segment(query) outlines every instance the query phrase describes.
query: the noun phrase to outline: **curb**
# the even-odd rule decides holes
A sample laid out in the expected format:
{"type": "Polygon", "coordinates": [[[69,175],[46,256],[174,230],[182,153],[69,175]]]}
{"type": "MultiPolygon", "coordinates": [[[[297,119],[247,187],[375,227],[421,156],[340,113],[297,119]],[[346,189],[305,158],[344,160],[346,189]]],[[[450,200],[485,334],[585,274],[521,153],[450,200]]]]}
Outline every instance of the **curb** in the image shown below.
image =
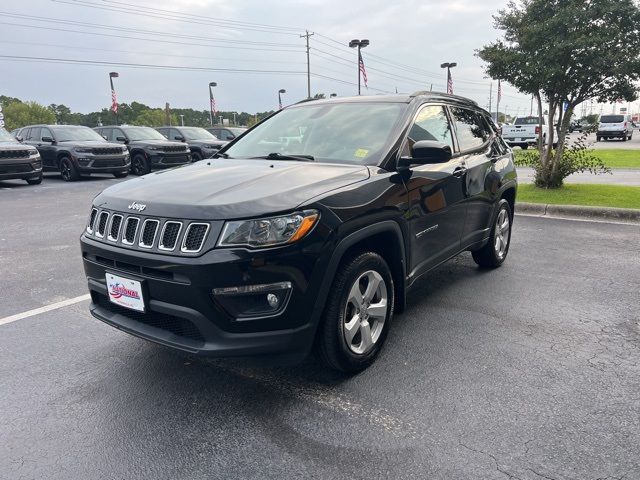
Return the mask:
{"type": "Polygon", "coordinates": [[[610,221],[636,224],[640,224],[640,210],[636,209],[631,209],[607,207],[601,207],[570,205],[563,205],[543,204],[516,202],[516,213],[525,215],[588,220],[597,221],[610,221]]]}

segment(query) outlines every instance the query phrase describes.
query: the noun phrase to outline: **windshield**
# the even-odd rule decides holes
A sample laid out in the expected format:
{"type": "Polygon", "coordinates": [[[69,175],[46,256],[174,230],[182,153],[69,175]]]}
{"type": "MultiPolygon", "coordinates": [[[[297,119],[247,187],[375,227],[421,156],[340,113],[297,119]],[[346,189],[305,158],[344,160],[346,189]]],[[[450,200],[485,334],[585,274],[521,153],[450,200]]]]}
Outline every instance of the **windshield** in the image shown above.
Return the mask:
{"type": "Polygon", "coordinates": [[[624,119],[623,115],[605,115],[601,117],[600,122],[603,123],[621,123],[625,120],[624,119]]]}
{"type": "Polygon", "coordinates": [[[154,129],[149,127],[126,127],[122,129],[126,134],[130,141],[151,140],[167,140],[164,136],[154,129]]]}
{"type": "Polygon", "coordinates": [[[58,142],[75,141],[93,141],[106,142],[106,140],[100,135],[89,127],[77,126],[70,127],[51,127],[58,142]]]}
{"type": "Polygon", "coordinates": [[[515,121],[515,125],[538,125],[539,121],[538,117],[524,117],[522,118],[517,118],[515,121]]]}
{"type": "Polygon", "coordinates": [[[218,140],[215,136],[203,128],[197,127],[183,127],[179,129],[179,130],[186,140],[218,140]]]}
{"type": "Polygon", "coordinates": [[[0,128],[0,142],[10,142],[15,143],[16,139],[3,128],[0,128]]]}
{"type": "Polygon", "coordinates": [[[378,156],[388,142],[396,124],[400,119],[407,105],[400,103],[368,103],[313,104],[301,105],[285,109],[256,127],[225,151],[231,158],[240,157],[244,158],[261,157],[274,153],[285,155],[305,155],[313,157],[317,161],[323,161],[352,164],[370,164],[379,162],[378,156]]]}

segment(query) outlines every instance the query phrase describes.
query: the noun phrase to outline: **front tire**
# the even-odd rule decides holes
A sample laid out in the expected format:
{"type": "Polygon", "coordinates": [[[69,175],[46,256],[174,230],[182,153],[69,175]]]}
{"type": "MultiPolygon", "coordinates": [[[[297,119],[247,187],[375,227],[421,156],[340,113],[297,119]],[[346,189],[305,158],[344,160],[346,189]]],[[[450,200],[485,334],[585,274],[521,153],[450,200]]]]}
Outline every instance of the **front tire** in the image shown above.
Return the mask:
{"type": "Polygon", "coordinates": [[[139,153],[132,158],[131,165],[131,172],[136,175],[140,176],[148,174],[151,171],[149,163],[145,156],[139,153]]]}
{"type": "Polygon", "coordinates": [[[475,263],[484,268],[496,268],[502,265],[507,256],[509,248],[511,236],[512,214],[510,205],[505,199],[501,199],[499,203],[497,212],[488,243],[481,249],[471,252],[475,263]]]}
{"type": "Polygon", "coordinates": [[[203,155],[196,151],[192,151],[191,154],[191,159],[192,163],[194,163],[203,159],[203,155]]]}
{"type": "Polygon", "coordinates": [[[77,169],[69,157],[64,157],[60,159],[60,169],[61,175],[64,181],[69,182],[77,181],[81,177],[77,169]]]}
{"type": "Polygon", "coordinates": [[[364,370],[375,361],[385,341],[393,315],[394,305],[394,291],[393,278],[386,262],[379,254],[372,252],[365,252],[348,261],[340,267],[333,282],[324,317],[319,328],[316,346],[317,351],[324,364],[333,369],[349,373],[354,373],[364,370]]]}

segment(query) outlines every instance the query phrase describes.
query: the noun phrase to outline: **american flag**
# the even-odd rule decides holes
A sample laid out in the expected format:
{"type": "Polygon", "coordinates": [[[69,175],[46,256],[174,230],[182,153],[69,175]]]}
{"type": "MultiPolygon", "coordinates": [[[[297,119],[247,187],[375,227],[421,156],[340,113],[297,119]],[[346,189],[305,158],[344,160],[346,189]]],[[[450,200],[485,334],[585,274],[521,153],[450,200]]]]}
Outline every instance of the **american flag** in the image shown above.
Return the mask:
{"type": "Polygon", "coordinates": [[[453,82],[450,69],[448,69],[447,72],[447,93],[449,94],[453,94],[453,82]]]}
{"type": "Polygon", "coordinates": [[[210,100],[210,105],[212,113],[215,116],[217,112],[216,107],[216,103],[214,98],[212,96],[210,100]]]}
{"type": "Polygon", "coordinates": [[[499,78],[498,82],[498,86],[497,99],[498,105],[501,100],[502,95],[502,91],[501,82],[499,78]]]}
{"type": "Polygon", "coordinates": [[[111,109],[116,115],[118,112],[118,105],[116,93],[114,88],[111,91],[112,103],[111,109]]]}
{"type": "Polygon", "coordinates": [[[366,88],[368,88],[367,81],[367,76],[365,67],[361,53],[359,52],[359,70],[362,76],[363,81],[366,88]]]}

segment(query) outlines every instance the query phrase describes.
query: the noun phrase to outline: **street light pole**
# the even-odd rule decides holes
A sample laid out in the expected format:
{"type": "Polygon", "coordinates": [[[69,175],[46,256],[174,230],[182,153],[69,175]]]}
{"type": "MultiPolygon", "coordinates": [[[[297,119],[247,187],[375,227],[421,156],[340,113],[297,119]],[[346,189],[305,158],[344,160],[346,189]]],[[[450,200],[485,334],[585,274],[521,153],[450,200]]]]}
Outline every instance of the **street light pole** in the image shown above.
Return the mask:
{"type": "Polygon", "coordinates": [[[351,48],[357,48],[358,56],[357,60],[358,78],[358,95],[361,95],[361,76],[363,65],[361,54],[361,49],[369,45],[369,40],[365,39],[360,40],[358,39],[354,39],[349,42],[348,46],[351,48]]]}
{"type": "Polygon", "coordinates": [[[278,92],[278,96],[279,108],[280,110],[283,108],[282,99],[281,95],[287,92],[286,91],[285,89],[281,89],[278,92]]]}
{"type": "Polygon", "coordinates": [[[115,124],[118,125],[118,106],[116,93],[114,87],[113,78],[119,77],[119,72],[110,72],[109,75],[111,91],[112,100],[112,104],[111,109],[115,116],[115,124]]]}
{"type": "Polygon", "coordinates": [[[210,105],[210,123],[212,127],[213,125],[213,119],[215,115],[215,103],[213,93],[213,87],[214,87],[218,86],[216,82],[211,82],[209,83],[210,105]]]}
{"type": "Polygon", "coordinates": [[[443,63],[441,64],[441,68],[446,68],[447,70],[447,93],[449,94],[453,94],[453,83],[451,75],[451,68],[457,67],[457,63],[453,62],[446,62],[448,63],[443,63]]]}
{"type": "Polygon", "coordinates": [[[179,115],[181,119],[181,126],[184,126],[184,114],[181,114],[179,115]]]}

